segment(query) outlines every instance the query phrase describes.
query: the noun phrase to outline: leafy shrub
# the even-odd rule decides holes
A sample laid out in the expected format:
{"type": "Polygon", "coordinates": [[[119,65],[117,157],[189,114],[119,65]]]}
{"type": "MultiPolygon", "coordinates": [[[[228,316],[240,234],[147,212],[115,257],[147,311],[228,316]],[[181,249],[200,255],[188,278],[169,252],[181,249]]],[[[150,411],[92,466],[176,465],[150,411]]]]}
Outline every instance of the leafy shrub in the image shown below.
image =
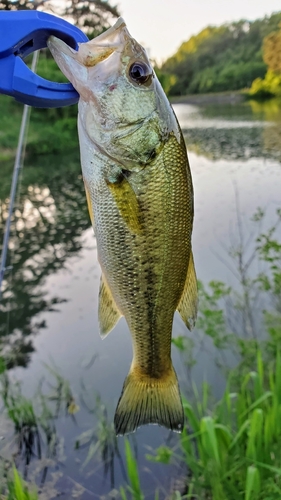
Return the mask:
{"type": "Polygon", "coordinates": [[[254,80],[250,89],[249,94],[251,97],[260,98],[264,98],[276,96],[277,97],[281,96],[281,75],[276,75],[273,71],[269,70],[266,74],[264,79],[258,78],[254,80]]]}

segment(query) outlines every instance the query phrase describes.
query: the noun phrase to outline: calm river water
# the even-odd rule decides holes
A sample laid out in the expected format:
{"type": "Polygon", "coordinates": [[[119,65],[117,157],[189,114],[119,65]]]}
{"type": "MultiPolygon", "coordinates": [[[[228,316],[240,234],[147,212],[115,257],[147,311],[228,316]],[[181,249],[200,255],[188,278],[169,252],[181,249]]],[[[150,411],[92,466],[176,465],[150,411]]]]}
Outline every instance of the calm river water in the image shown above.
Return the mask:
{"type": "MultiPolygon", "coordinates": [[[[109,429],[111,424],[124,379],[128,372],[132,355],[130,335],[124,318],[103,342],[99,337],[97,313],[100,269],[97,260],[95,239],[89,221],[76,152],[74,165],[62,180],[59,175],[61,161],[59,156],[56,175],[46,173],[42,182],[28,182],[29,170],[23,173],[27,188],[21,196],[22,209],[17,216],[16,234],[10,241],[13,268],[4,297],[9,310],[2,315],[1,335],[5,337],[11,361],[10,379],[22,381],[22,394],[33,399],[40,383],[45,395],[53,391],[49,384],[56,385],[57,381],[45,364],[56,369],[70,386],[75,402],[80,408],[74,416],[63,410],[55,421],[58,442],[56,457],[44,459],[45,472],[42,490],[46,492],[46,498],[55,498],[58,492],[63,492],[62,498],[71,498],[75,491],[79,498],[108,498],[110,492],[124,483],[121,460],[115,454],[113,471],[105,468],[100,445],[94,440],[97,434],[102,441],[101,415],[105,406],[109,429]],[[93,437],[91,446],[76,447],[81,435],[86,432],[93,437]],[[93,457],[85,464],[90,448],[93,457]]],[[[238,241],[238,213],[246,236],[251,232],[250,219],[258,207],[266,208],[266,222],[270,223],[277,208],[281,206],[281,106],[273,101],[266,104],[251,102],[232,105],[211,105],[200,107],[179,103],[174,107],[185,136],[193,178],[195,195],[195,215],[193,239],[193,248],[198,278],[205,283],[214,279],[235,285],[235,279],[229,268],[226,248],[238,241]]],[[[160,497],[165,498],[172,486],[172,478],[181,473],[175,465],[167,466],[147,461],[145,455],[165,443],[170,442],[176,445],[177,438],[158,426],[148,426],[138,430],[131,441],[137,452],[141,482],[146,498],[153,498],[154,489],[160,488],[160,497]]],[[[224,388],[224,381],[215,364],[209,348],[195,350],[197,363],[192,370],[192,380],[199,388],[205,379],[212,385],[215,397],[220,397],[224,388]]],[[[178,352],[173,347],[173,358],[183,392],[188,389],[185,371],[178,352]]],[[[187,335],[196,341],[196,330],[190,335],[176,313],[174,323],[174,335],[187,335]]],[[[42,475],[34,458],[29,474],[40,482],[42,475]]],[[[124,440],[119,436],[118,443],[122,461],[124,440]]]]}

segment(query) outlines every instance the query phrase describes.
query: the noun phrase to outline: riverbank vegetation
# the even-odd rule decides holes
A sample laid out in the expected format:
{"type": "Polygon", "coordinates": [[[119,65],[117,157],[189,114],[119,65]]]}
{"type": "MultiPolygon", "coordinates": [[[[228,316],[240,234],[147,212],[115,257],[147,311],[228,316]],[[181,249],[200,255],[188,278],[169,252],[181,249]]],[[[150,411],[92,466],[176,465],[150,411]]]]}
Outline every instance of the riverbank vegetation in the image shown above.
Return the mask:
{"type": "MultiPolygon", "coordinates": [[[[198,93],[217,92],[250,88],[255,79],[264,80],[270,60],[269,52],[278,54],[279,43],[278,26],[281,21],[281,11],[268,17],[254,21],[242,20],[238,22],[226,24],[218,27],[208,26],[198,34],[193,36],[181,45],[176,53],[166,61],[157,70],[161,82],[169,96],[175,96],[198,93]]],[[[256,95],[256,83],[251,95],[256,95]]],[[[280,71],[278,66],[274,71],[280,71]]],[[[271,87],[275,94],[275,88],[271,87]]]]}
{"type": "Polygon", "coordinates": [[[268,69],[264,79],[258,78],[253,82],[249,94],[253,97],[260,98],[275,97],[273,96],[281,97],[281,22],[279,24],[279,29],[266,36],[263,43],[263,57],[268,69]]]}

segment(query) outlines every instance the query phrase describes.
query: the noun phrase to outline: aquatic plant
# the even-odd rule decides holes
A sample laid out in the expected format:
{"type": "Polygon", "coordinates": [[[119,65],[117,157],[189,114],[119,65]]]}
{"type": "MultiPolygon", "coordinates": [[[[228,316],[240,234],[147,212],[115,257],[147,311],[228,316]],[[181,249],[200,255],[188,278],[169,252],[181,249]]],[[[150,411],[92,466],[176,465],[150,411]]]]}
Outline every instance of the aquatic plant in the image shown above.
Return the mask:
{"type": "Polygon", "coordinates": [[[0,394],[3,401],[7,417],[13,422],[17,445],[17,455],[24,458],[25,467],[29,465],[32,456],[37,456],[40,460],[41,456],[41,439],[39,429],[39,423],[32,402],[22,395],[20,383],[18,382],[11,383],[7,372],[6,371],[1,375],[0,386],[0,394]]]}
{"type": "Polygon", "coordinates": [[[5,480],[1,477],[1,486],[2,492],[0,489],[0,496],[1,500],[38,500],[38,494],[36,488],[32,487],[28,488],[27,484],[23,480],[14,465],[11,469],[11,472],[5,480]]]}
{"type": "Polygon", "coordinates": [[[88,448],[87,456],[82,466],[84,468],[94,459],[100,459],[103,464],[105,478],[108,474],[110,478],[111,487],[114,488],[115,480],[115,456],[118,459],[123,477],[126,481],[126,472],[122,457],[119,450],[118,442],[113,423],[108,417],[107,409],[101,399],[99,394],[96,396],[94,406],[90,406],[86,399],[87,394],[83,384],[83,391],[81,395],[81,402],[88,412],[96,417],[97,421],[97,425],[94,427],[87,430],[77,437],[75,444],[76,449],[88,448]]]}
{"type": "MultiPolygon", "coordinates": [[[[41,381],[37,390],[32,399],[28,399],[23,395],[21,383],[16,380],[12,380],[9,373],[5,368],[4,361],[0,359],[0,372],[2,367],[2,373],[0,376],[0,395],[4,408],[4,416],[13,423],[16,449],[13,455],[15,460],[19,464],[23,464],[24,470],[24,478],[26,479],[28,475],[28,468],[32,459],[36,459],[40,460],[42,458],[53,459],[57,458],[60,440],[57,434],[56,425],[56,419],[63,413],[74,418],[74,413],[80,409],[76,404],[70,387],[68,381],[63,378],[55,367],[46,366],[55,380],[55,384],[50,384],[51,392],[46,392],[42,386],[44,381],[41,381]]],[[[41,484],[44,484],[48,468],[47,466],[42,470],[41,484]]]]}
{"type": "MultiPolygon", "coordinates": [[[[138,471],[137,462],[134,456],[129,440],[126,437],[124,441],[125,447],[126,468],[129,482],[125,487],[120,487],[120,494],[122,500],[145,500],[145,494],[142,489],[141,485],[138,471]]],[[[186,498],[181,495],[179,491],[174,491],[172,495],[168,497],[171,500],[179,500],[182,498],[186,498]]],[[[167,447],[161,447],[162,451],[161,457],[165,456],[164,448],[168,454],[172,453],[170,449],[167,447]]],[[[160,494],[158,488],[154,493],[154,500],[159,500],[160,494]]],[[[164,459],[163,463],[168,463],[164,459]]],[[[162,460],[157,460],[160,462],[162,460]]],[[[153,457],[150,458],[153,460],[153,457]]]]}
{"type": "Polygon", "coordinates": [[[136,459],[134,458],[131,447],[129,443],[128,439],[125,439],[125,446],[126,466],[128,474],[129,482],[130,484],[125,488],[127,489],[121,487],[120,491],[122,500],[127,500],[126,489],[128,493],[129,492],[134,500],[143,500],[144,496],[141,490],[139,477],[136,459]]]}

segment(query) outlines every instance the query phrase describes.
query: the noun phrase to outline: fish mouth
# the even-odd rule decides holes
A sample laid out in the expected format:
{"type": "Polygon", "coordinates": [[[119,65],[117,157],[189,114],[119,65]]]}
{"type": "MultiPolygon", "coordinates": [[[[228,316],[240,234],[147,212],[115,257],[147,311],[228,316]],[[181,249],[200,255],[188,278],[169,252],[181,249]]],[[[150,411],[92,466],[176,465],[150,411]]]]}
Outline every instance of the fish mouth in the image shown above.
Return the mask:
{"type": "Polygon", "coordinates": [[[111,54],[119,49],[130,37],[130,35],[127,29],[126,24],[123,18],[119,17],[116,23],[107,30],[88,42],[82,43],[78,43],[78,51],[75,50],[67,45],[66,43],[54,36],[49,37],[47,44],[55,59],[61,54],[76,60],[80,64],[88,68],[96,66],[99,63],[108,58],[111,54]]]}

